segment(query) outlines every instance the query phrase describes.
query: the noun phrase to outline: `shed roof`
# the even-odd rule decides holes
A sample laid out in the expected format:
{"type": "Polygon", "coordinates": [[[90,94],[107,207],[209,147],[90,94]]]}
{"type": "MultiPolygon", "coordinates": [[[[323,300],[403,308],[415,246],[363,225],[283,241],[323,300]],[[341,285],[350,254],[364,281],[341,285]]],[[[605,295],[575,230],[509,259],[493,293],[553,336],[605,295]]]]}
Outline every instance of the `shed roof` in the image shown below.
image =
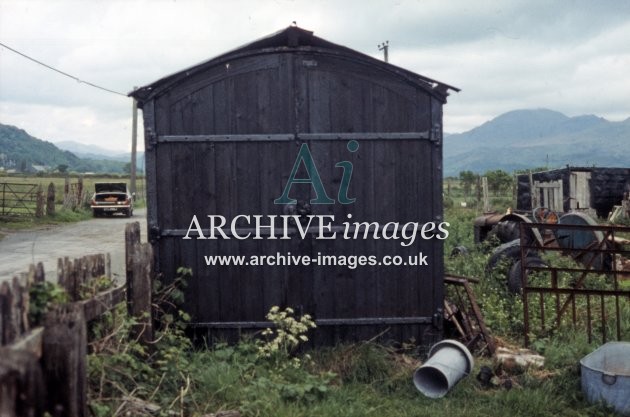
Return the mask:
{"type": "Polygon", "coordinates": [[[240,56],[253,54],[297,50],[329,50],[346,55],[367,63],[395,73],[445,102],[449,90],[460,91],[460,89],[374,58],[370,56],[341,45],[336,44],[313,35],[313,32],[294,26],[289,27],[240,47],[185,69],[164,77],[152,83],[134,90],[128,94],[137,99],[141,104],[166,91],[177,85],[179,81],[209,68],[240,56]]]}
{"type": "MultiPolygon", "coordinates": [[[[609,167],[589,166],[591,167],[583,166],[572,166],[567,164],[564,168],[556,168],[532,172],[531,175],[543,175],[563,173],[576,172],[601,172],[605,171],[614,172],[630,172],[630,168],[622,167],[609,167]]],[[[531,174],[527,173],[522,173],[517,175],[519,177],[527,177],[531,174]]]]}

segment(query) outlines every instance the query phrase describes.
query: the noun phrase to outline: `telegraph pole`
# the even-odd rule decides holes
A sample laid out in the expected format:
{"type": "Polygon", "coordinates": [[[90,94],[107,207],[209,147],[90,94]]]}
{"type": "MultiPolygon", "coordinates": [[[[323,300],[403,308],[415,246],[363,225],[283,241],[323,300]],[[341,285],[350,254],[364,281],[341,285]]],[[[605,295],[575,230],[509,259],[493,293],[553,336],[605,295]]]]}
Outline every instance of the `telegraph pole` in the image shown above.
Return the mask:
{"type": "Polygon", "coordinates": [[[131,151],[130,172],[130,191],[132,195],[135,199],[136,187],[136,159],[137,137],[137,100],[133,97],[132,110],[132,147],[131,151]]]}
{"type": "Polygon", "coordinates": [[[388,55],[389,41],[387,40],[381,44],[377,45],[379,50],[383,51],[384,55],[384,61],[387,62],[388,62],[388,55]]]}

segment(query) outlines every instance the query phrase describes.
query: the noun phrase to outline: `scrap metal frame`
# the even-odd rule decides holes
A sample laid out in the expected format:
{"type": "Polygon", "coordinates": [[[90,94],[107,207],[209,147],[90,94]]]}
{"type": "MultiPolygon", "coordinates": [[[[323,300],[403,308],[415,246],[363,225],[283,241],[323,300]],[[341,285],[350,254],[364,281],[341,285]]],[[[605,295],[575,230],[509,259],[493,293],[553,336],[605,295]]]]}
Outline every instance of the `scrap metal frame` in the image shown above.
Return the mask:
{"type": "Polygon", "coordinates": [[[630,286],[623,290],[620,285],[620,277],[630,278],[630,271],[617,270],[617,260],[630,257],[630,249],[615,248],[607,242],[615,242],[615,234],[630,233],[630,227],[603,225],[581,225],[534,223],[522,222],[520,226],[521,272],[524,315],[524,332],[525,344],[529,346],[529,336],[532,325],[530,317],[532,294],[538,294],[541,328],[545,331],[545,296],[555,297],[554,310],[555,316],[554,325],[549,330],[558,329],[570,307],[572,325],[576,328],[581,312],[576,309],[576,297],[584,297],[586,301],[586,328],[589,344],[593,338],[593,317],[599,308],[601,325],[602,340],[604,344],[609,338],[607,330],[607,300],[614,298],[614,312],[616,323],[615,334],[617,341],[622,339],[620,298],[627,298],[630,302],[630,286]],[[543,236],[548,235],[556,230],[598,231],[603,234],[603,240],[584,248],[569,248],[557,246],[555,240],[533,241],[527,238],[529,230],[537,231],[543,236]],[[546,252],[554,251],[575,257],[585,257],[589,260],[584,263],[582,268],[527,266],[526,258],[530,251],[546,252]],[[605,274],[612,282],[612,289],[583,288],[588,274],[605,274]],[[531,286],[528,279],[528,271],[540,271],[550,275],[549,286],[531,286]],[[592,265],[598,254],[606,254],[611,257],[611,269],[596,268],[592,265]],[[559,272],[574,274],[577,278],[570,287],[560,287],[558,277],[559,272]]]}
{"type": "Polygon", "coordinates": [[[477,346],[480,352],[487,350],[489,356],[493,356],[496,350],[496,345],[494,340],[486,326],[480,309],[476,301],[470,282],[480,282],[476,279],[471,277],[466,277],[454,275],[444,275],[444,282],[453,288],[457,298],[455,304],[462,313],[462,319],[458,320],[455,313],[450,307],[447,299],[444,299],[445,319],[453,322],[465,344],[471,351],[477,346]],[[464,294],[460,293],[460,288],[464,288],[464,294]]]}

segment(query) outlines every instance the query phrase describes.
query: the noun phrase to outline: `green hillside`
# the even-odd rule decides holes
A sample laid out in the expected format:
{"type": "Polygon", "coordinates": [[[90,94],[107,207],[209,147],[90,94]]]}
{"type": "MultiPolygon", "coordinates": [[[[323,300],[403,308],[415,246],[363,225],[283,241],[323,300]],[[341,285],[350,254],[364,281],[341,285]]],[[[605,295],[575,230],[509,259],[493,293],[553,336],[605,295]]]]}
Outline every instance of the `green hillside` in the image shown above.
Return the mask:
{"type": "Polygon", "coordinates": [[[110,173],[123,173],[125,163],[120,161],[88,159],[83,159],[68,151],[63,151],[50,142],[33,137],[25,131],[14,126],[0,124],[0,168],[13,169],[20,171],[33,171],[33,165],[47,167],[51,170],[55,170],[59,165],[66,165],[70,171],[81,172],[110,173]]]}

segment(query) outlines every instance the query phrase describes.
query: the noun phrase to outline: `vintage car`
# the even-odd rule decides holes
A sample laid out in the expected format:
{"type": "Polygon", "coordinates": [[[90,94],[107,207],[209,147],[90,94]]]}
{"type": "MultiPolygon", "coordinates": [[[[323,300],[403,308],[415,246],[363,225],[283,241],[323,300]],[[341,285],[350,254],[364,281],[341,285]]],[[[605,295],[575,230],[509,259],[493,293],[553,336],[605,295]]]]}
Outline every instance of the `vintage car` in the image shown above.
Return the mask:
{"type": "Polygon", "coordinates": [[[133,216],[133,198],[128,190],[126,182],[109,182],[107,183],[95,183],[95,192],[92,197],[91,202],[91,207],[94,218],[105,214],[110,215],[116,213],[121,213],[127,217],[133,216]]]}

